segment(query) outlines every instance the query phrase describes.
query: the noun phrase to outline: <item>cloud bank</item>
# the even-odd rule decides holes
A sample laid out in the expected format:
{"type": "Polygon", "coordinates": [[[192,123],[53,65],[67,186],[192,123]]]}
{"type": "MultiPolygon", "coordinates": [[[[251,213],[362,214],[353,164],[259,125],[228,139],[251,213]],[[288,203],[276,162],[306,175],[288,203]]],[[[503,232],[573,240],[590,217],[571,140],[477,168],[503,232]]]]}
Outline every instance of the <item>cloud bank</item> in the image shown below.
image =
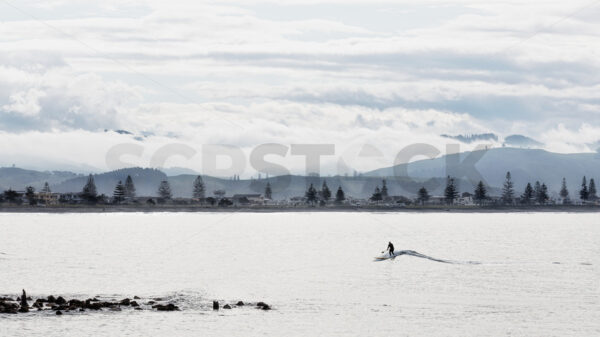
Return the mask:
{"type": "MultiPolygon", "coordinates": [[[[440,134],[468,134],[493,132],[501,136],[523,134],[541,141],[547,150],[563,152],[595,151],[600,141],[599,57],[600,51],[600,5],[588,2],[445,1],[422,1],[417,5],[407,1],[293,1],[287,2],[207,1],[106,1],[98,5],[74,0],[0,2],[0,137],[0,164],[67,167],[67,163],[86,162],[84,169],[107,169],[105,157],[111,146],[120,143],[142,144],[148,154],[134,162],[147,167],[149,154],[167,143],[182,143],[198,149],[201,144],[231,144],[248,152],[256,145],[273,142],[285,144],[312,143],[336,144],[340,155],[368,143],[381,150],[381,158],[353,164],[353,169],[366,170],[389,165],[400,148],[416,142],[431,143],[443,152],[447,140],[440,134]],[[104,131],[129,130],[133,136],[104,131]]],[[[175,158],[168,164],[199,168],[199,159],[175,158]]],[[[289,161],[292,171],[301,171],[301,162],[289,161]]],[[[336,173],[334,160],[324,164],[330,173],[336,173]]]]}

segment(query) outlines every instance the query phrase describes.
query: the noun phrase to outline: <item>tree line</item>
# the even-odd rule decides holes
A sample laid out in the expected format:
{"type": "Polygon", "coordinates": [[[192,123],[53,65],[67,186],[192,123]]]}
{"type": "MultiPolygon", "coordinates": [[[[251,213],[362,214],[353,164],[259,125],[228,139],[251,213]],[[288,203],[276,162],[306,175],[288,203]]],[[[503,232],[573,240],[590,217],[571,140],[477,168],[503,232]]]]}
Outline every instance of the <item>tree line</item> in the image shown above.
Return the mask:
{"type": "MultiPolygon", "coordinates": [[[[532,185],[529,181],[526,185],[522,194],[517,197],[512,179],[511,173],[507,171],[502,189],[502,193],[499,199],[503,205],[514,205],[518,202],[522,204],[530,205],[535,203],[545,205],[550,199],[547,184],[537,181],[532,185]]],[[[597,192],[594,179],[590,179],[589,185],[584,175],[579,193],[579,198],[585,202],[598,200],[597,192]]],[[[472,196],[474,201],[479,205],[483,205],[491,199],[488,193],[488,189],[482,181],[479,181],[472,194],[465,192],[462,196],[472,196]]],[[[444,190],[444,196],[445,200],[448,204],[452,204],[455,200],[459,198],[459,191],[454,178],[448,176],[446,182],[446,186],[444,190]]],[[[569,194],[565,177],[563,178],[559,195],[563,199],[563,203],[570,203],[569,194]]],[[[424,186],[417,191],[417,199],[422,205],[430,199],[430,195],[424,186]]]]}
{"type": "MultiPolygon", "coordinates": [[[[517,196],[512,179],[511,173],[507,172],[503,183],[501,196],[493,202],[505,205],[514,205],[518,203],[527,205],[536,204],[546,204],[550,199],[547,185],[543,182],[527,183],[522,193],[517,196]]],[[[334,196],[325,179],[319,190],[311,183],[305,192],[304,197],[307,204],[316,205],[325,205],[332,200],[337,204],[342,204],[346,199],[346,194],[340,185],[334,196]]],[[[214,197],[206,197],[206,187],[202,178],[199,174],[194,180],[191,189],[193,199],[211,204],[232,203],[224,198],[225,190],[213,191],[214,197]]],[[[132,178],[129,174],[124,181],[119,180],[114,188],[111,202],[117,204],[136,198],[136,188],[132,178]]],[[[94,177],[90,174],[79,196],[88,203],[94,203],[108,199],[105,195],[98,195],[94,177]]],[[[462,197],[472,197],[473,201],[479,205],[484,205],[491,202],[492,198],[489,194],[489,188],[480,180],[471,193],[467,192],[462,193],[462,197]]],[[[597,189],[593,178],[588,181],[584,175],[578,195],[583,202],[598,200],[597,189]]],[[[443,197],[447,204],[452,204],[461,196],[455,178],[447,176],[443,197]]],[[[383,178],[381,186],[377,185],[368,200],[376,203],[390,200],[387,181],[383,178]]],[[[167,180],[162,180],[157,189],[157,202],[162,203],[169,201],[173,198],[171,187],[167,180]]],[[[429,192],[424,186],[416,191],[416,202],[423,205],[432,198],[429,192]]],[[[563,203],[570,203],[570,195],[565,177],[563,177],[559,194],[562,199],[563,203]]],[[[37,202],[35,190],[32,186],[27,186],[24,196],[32,206],[37,202]]],[[[5,201],[16,201],[19,197],[19,193],[10,189],[1,194],[5,201]]],[[[264,197],[271,200],[273,195],[271,184],[267,181],[264,191],[264,197]]],[[[51,191],[47,181],[41,191],[50,195],[51,191]]],[[[410,199],[403,197],[394,197],[399,202],[412,203],[410,199]]],[[[69,200],[59,200],[65,203],[69,200]]],[[[154,201],[148,199],[149,203],[154,201]]]]}

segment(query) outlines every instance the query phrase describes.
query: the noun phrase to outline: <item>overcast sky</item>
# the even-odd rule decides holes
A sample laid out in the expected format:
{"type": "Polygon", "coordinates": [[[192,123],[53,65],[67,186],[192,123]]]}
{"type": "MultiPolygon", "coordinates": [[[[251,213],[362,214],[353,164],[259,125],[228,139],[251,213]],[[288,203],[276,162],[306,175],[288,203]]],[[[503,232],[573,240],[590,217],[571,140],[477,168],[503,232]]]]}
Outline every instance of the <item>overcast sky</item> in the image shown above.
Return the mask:
{"type": "MultiPolygon", "coordinates": [[[[107,170],[106,153],[114,144],[127,143],[142,147],[141,156],[131,155],[123,161],[148,167],[152,157],[163,144],[185,144],[199,152],[191,158],[169,158],[165,166],[185,166],[200,170],[201,144],[230,144],[248,151],[261,143],[335,143],[337,156],[353,156],[368,143],[373,160],[351,160],[350,167],[363,170],[391,165],[396,152],[410,143],[426,142],[445,152],[443,134],[497,133],[501,137],[519,133],[541,141],[546,149],[558,152],[594,152],[600,144],[600,1],[417,1],[310,1],[176,1],[108,0],[100,2],[69,0],[27,1],[0,1],[0,164],[37,168],[77,168],[81,170],[107,170]],[[103,130],[128,130],[134,135],[121,135],[103,130]]],[[[325,172],[335,173],[336,160],[325,160],[325,172]]],[[[299,173],[301,161],[288,161],[291,170],[299,173]]]]}

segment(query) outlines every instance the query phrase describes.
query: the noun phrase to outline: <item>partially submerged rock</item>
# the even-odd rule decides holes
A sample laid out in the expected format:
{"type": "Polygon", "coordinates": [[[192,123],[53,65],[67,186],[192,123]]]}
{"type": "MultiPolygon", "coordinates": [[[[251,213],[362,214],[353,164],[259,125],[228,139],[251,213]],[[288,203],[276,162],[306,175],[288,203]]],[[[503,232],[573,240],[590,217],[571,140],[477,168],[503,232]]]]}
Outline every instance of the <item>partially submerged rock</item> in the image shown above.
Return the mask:
{"type": "Polygon", "coordinates": [[[178,307],[173,304],[170,303],[166,305],[156,305],[151,308],[153,308],[157,309],[159,311],[178,311],[179,309],[178,307]]]}
{"type": "Polygon", "coordinates": [[[257,308],[264,310],[271,310],[271,309],[270,305],[267,304],[263,302],[258,302],[256,306],[257,306],[257,308]]]}
{"type": "MultiPolygon", "coordinates": [[[[41,297],[34,300],[26,294],[24,289],[22,295],[14,300],[13,298],[5,297],[0,298],[0,314],[10,314],[25,313],[34,308],[38,311],[54,311],[56,315],[63,315],[64,313],[92,311],[100,311],[105,310],[117,312],[124,310],[150,310],[154,309],[158,311],[180,311],[179,307],[173,303],[157,303],[163,299],[158,298],[148,301],[144,305],[135,300],[141,300],[139,296],[134,296],[135,301],[127,297],[121,300],[109,301],[100,300],[96,297],[84,300],[76,299],[70,299],[68,300],[61,296],[56,297],[52,295],[45,297],[41,297]],[[33,301],[31,307],[28,301],[33,301]]],[[[230,310],[236,307],[242,307],[246,305],[243,301],[238,301],[235,306],[232,304],[226,304],[221,307],[224,309],[230,310]]],[[[263,302],[257,302],[256,308],[264,310],[271,310],[271,306],[263,302]]],[[[219,301],[213,301],[213,310],[219,310],[221,306],[219,301]]]]}

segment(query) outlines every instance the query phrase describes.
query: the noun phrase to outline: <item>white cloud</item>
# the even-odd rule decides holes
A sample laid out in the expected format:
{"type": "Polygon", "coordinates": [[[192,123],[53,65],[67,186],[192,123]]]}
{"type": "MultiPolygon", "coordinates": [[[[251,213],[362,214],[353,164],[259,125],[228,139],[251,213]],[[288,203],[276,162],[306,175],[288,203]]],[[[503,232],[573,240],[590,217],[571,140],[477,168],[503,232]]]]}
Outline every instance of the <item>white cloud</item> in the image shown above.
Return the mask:
{"type": "MultiPolygon", "coordinates": [[[[81,142],[99,151],[94,157],[102,157],[106,147],[95,147],[92,142],[106,143],[113,135],[102,129],[126,129],[138,133],[149,131],[158,136],[147,138],[144,144],[178,141],[189,143],[222,142],[248,149],[265,142],[347,144],[358,141],[386,149],[383,161],[394,156],[389,144],[405,145],[416,140],[444,146],[440,134],[495,132],[501,135],[523,133],[544,142],[549,150],[561,151],[589,151],[600,138],[595,131],[600,124],[597,74],[600,69],[600,23],[595,19],[600,10],[584,1],[569,2],[551,1],[524,3],[517,1],[378,1],[290,1],[285,3],[268,1],[105,1],[101,6],[81,1],[56,0],[42,4],[30,0],[0,7],[0,125],[4,136],[25,141],[34,133],[47,133],[54,143],[81,137],[81,142]],[[571,137],[575,133],[586,132],[586,137],[571,137]]],[[[72,151],[67,147],[56,157],[71,157],[72,151]]],[[[103,160],[84,157],[99,168],[103,160]]],[[[18,155],[11,152],[8,161],[18,155]]]]}
{"type": "Polygon", "coordinates": [[[35,88],[32,88],[26,91],[22,91],[9,95],[10,103],[1,107],[6,112],[15,112],[23,115],[29,117],[36,117],[41,109],[39,99],[46,96],[46,93],[35,88]]]}

